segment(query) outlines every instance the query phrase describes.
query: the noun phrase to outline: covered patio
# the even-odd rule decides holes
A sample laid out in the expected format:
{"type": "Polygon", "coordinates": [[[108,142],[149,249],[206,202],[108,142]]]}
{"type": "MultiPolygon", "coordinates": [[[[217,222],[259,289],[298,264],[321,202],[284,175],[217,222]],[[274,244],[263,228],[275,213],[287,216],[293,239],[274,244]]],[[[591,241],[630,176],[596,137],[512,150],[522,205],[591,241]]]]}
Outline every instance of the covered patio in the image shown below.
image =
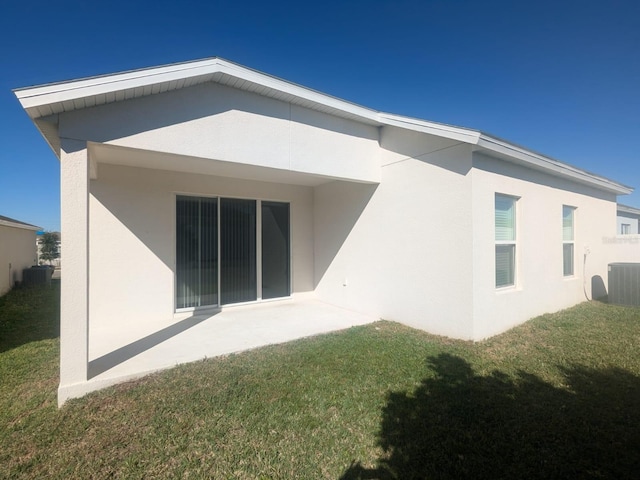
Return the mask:
{"type": "Polygon", "coordinates": [[[218,59],[205,60],[27,88],[16,94],[61,162],[61,227],[64,234],[65,279],[61,291],[61,339],[59,404],[88,392],[181,363],[313,335],[377,320],[324,304],[320,300],[343,305],[351,295],[350,284],[366,289],[366,283],[350,280],[344,267],[324,279],[381,180],[378,113],[218,59]],[[335,293],[318,288],[322,282],[330,283],[335,293]]]}
{"type": "Polygon", "coordinates": [[[163,323],[155,322],[145,322],[133,323],[129,329],[90,328],[88,378],[86,384],[76,386],[86,392],[95,390],[181,364],[317,335],[375,322],[377,318],[344,309],[312,299],[272,302],[213,310],[206,313],[188,314],[163,323]]]}

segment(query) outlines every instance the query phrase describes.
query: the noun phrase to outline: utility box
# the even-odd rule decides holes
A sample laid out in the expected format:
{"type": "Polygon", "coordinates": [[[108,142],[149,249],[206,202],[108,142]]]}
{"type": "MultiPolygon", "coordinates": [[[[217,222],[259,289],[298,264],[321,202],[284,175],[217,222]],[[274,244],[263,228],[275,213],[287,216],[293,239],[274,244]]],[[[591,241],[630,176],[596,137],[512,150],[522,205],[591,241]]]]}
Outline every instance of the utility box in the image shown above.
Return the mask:
{"type": "Polygon", "coordinates": [[[610,304],[634,306],[640,306],[640,263],[611,263],[608,267],[608,300],[610,304]]]}
{"type": "Polygon", "coordinates": [[[27,286],[34,285],[50,285],[53,271],[52,267],[44,266],[35,266],[23,270],[23,284],[27,286]]]}

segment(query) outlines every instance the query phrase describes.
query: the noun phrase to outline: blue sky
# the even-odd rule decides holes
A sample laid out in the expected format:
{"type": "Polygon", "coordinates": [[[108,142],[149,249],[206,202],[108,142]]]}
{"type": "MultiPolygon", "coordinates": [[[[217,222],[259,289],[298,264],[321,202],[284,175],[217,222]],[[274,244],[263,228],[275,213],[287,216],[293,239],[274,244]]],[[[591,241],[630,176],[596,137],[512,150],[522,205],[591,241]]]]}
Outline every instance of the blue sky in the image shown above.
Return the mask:
{"type": "MultiPolygon", "coordinates": [[[[640,2],[636,0],[580,1],[373,1],[284,2],[159,0],[151,1],[7,0],[0,8],[0,123],[3,145],[0,151],[0,214],[55,230],[59,228],[59,163],[11,93],[13,88],[213,56],[217,56],[379,110],[478,129],[640,189],[640,2]]],[[[640,192],[619,198],[620,202],[640,207],[640,192]]]]}

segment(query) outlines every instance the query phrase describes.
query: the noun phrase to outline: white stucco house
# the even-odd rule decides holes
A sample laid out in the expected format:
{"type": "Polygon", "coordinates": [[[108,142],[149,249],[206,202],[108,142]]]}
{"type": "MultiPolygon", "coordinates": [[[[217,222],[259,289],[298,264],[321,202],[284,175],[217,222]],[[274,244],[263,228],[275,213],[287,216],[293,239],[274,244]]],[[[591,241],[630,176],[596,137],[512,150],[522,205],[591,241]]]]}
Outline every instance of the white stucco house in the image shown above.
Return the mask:
{"type": "Polygon", "coordinates": [[[640,209],[621,204],[617,204],[617,233],[620,235],[636,235],[640,234],[640,209]]]}
{"type": "Polygon", "coordinates": [[[0,295],[2,295],[12,288],[16,282],[22,282],[23,270],[37,264],[36,241],[36,232],[41,228],[15,219],[0,215],[0,264],[1,268],[0,279],[0,295]]]}
{"type": "Polygon", "coordinates": [[[91,371],[93,336],[135,330],[138,324],[168,326],[198,312],[313,299],[374,318],[385,318],[440,335],[477,340],[496,334],[539,314],[558,310],[590,298],[593,278],[605,279],[609,261],[625,261],[604,238],[616,235],[616,196],[630,193],[632,188],[481,132],[372,110],[218,58],[202,60],[15,90],[15,95],[60,160],[62,225],[65,266],[62,286],[60,402],[128,376],[114,376],[101,382],[91,371]]]}

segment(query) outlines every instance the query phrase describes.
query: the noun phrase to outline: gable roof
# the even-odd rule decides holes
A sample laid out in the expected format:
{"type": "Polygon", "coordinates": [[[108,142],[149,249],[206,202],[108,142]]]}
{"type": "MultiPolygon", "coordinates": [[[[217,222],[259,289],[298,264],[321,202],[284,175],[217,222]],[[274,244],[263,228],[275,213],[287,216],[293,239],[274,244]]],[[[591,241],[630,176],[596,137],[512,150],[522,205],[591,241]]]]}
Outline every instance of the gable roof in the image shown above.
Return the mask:
{"type": "Polygon", "coordinates": [[[483,151],[507,161],[568,179],[616,194],[629,194],[634,189],[599,175],[594,174],[477,130],[382,112],[358,105],[234,63],[218,57],[205,59],[48,84],[13,90],[23,107],[59,158],[59,140],[57,132],[57,117],[60,113],[162,93],[208,82],[214,82],[344,118],[379,127],[387,125],[452,139],[472,145],[479,151],[483,151]]]}
{"type": "Polygon", "coordinates": [[[5,226],[27,229],[28,230],[32,230],[36,231],[41,230],[41,227],[36,226],[8,217],[0,215],[0,225],[5,226]]]}

